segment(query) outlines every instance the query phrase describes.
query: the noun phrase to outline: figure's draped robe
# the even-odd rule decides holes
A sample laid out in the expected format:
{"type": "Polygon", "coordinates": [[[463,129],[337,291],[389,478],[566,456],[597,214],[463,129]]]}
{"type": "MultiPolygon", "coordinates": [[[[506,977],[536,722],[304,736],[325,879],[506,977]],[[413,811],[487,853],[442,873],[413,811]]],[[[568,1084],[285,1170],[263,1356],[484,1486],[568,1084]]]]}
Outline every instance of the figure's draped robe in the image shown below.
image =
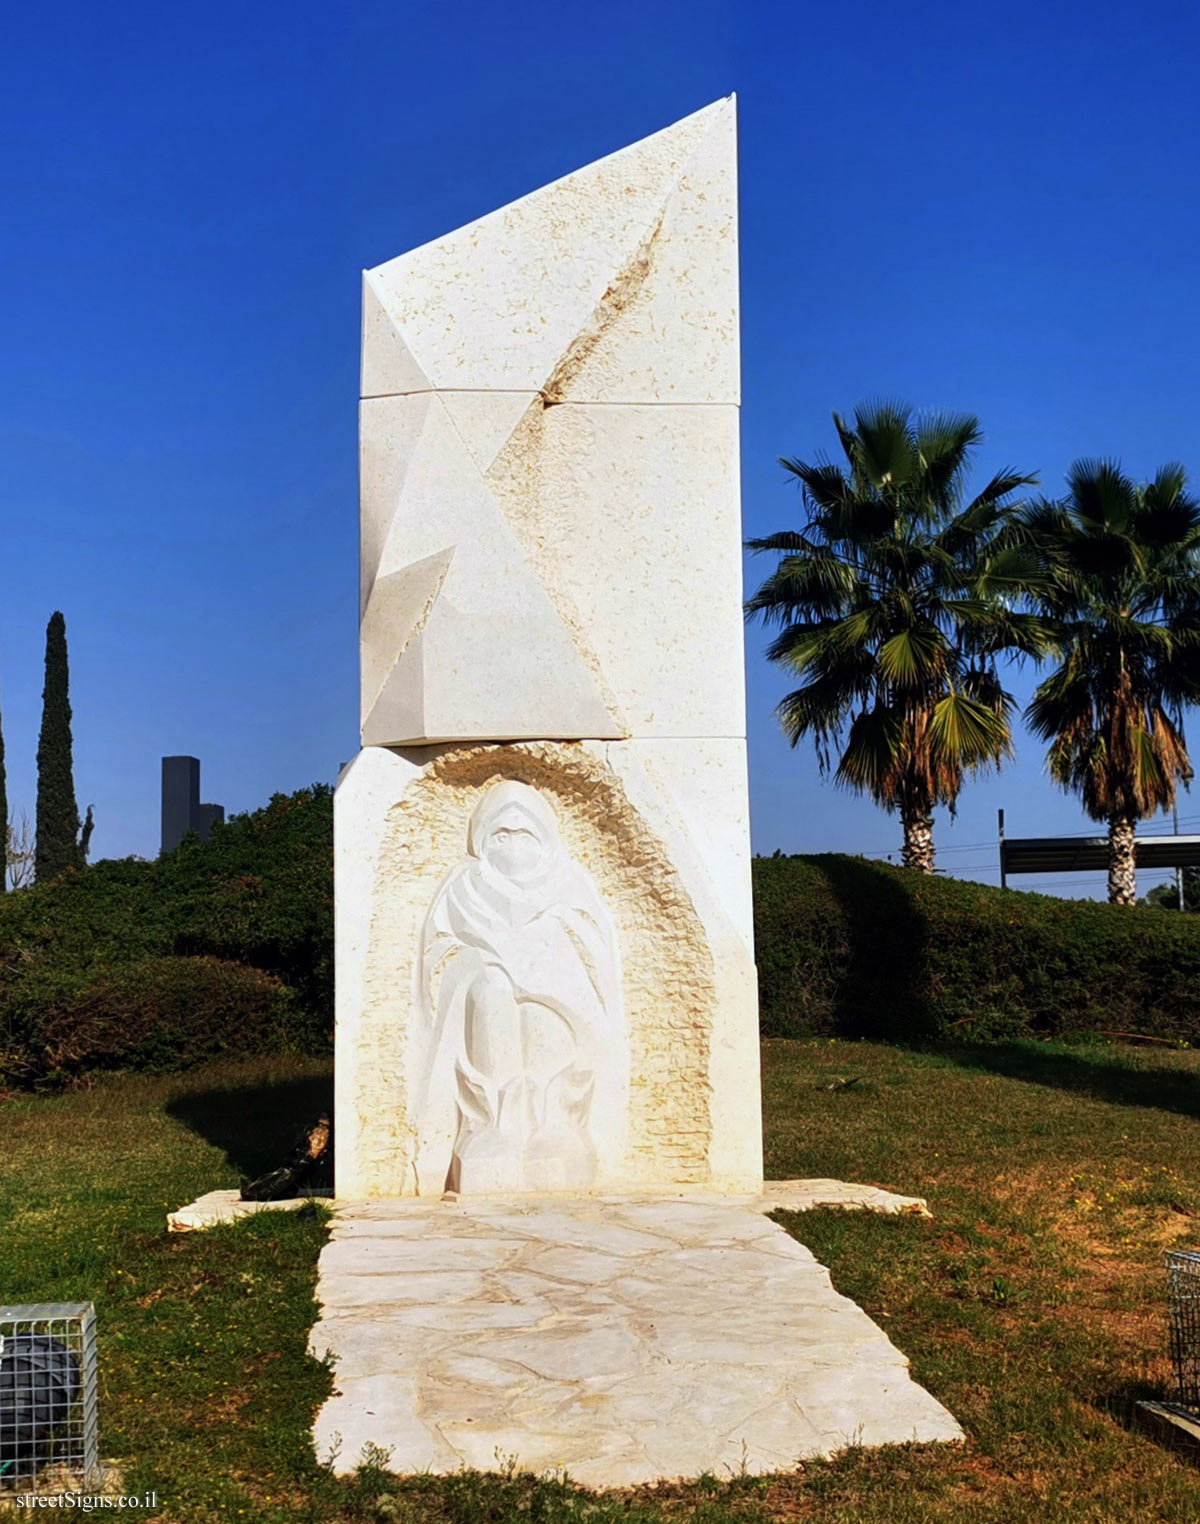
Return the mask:
{"type": "Polygon", "coordinates": [[[535,789],[510,781],[496,785],[483,797],[470,822],[467,859],[452,870],[436,892],[425,922],[419,974],[422,1027],[428,1042],[418,1175],[420,1192],[585,1189],[595,1182],[598,1142],[609,1152],[622,1137],[628,1105],[628,1041],[621,1000],[619,957],[613,923],[586,871],[564,853],[553,812],[535,789]],[[489,837],[503,825],[531,833],[541,849],[535,867],[520,877],[506,875],[487,859],[489,837]]]}

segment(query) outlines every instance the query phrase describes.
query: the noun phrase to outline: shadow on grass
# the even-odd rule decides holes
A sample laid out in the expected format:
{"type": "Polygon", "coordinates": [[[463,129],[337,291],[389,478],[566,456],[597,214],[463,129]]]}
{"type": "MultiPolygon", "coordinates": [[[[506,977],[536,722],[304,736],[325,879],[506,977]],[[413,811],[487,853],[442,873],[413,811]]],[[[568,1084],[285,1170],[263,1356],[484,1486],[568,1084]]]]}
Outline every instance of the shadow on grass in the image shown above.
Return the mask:
{"type": "MultiPolygon", "coordinates": [[[[979,1035],[992,1023],[988,1007],[995,1004],[1002,1015],[1011,991],[987,989],[973,1012],[969,952],[950,958],[946,946],[931,947],[931,937],[952,937],[955,905],[944,896],[947,885],[860,858],[823,853],[803,859],[807,879],[789,874],[787,864],[760,859],[757,872],[766,903],[760,975],[766,970],[764,1008],[775,1002],[785,1014],[777,1034],[767,1022],[766,1035],[787,1035],[787,985],[811,986],[840,1037],[870,1039],[940,1056],[962,1066],[1118,1105],[1150,1108],[1200,1119],[1200,1073],[1191,1067],[1156,1063],[1147,1051],[1132,1062],[1106,1046],[1072,1048],[1008,1034],[1022,1025],[1021,1011],[991,1041],[947,1040],[940,1024],[954,1014],[951,1027],[970,1021],[979,1035]],[[823,943],[792,903],[806,886],[810,897],[815,873],[832,930],[823,943]],[[807,940],[788,943],[787,922],[791,915],[806,926],[807,940]],[[773,967],[769,950],[773,935],[785,953],[773,967]]],[[[1055,1014],[1055,1002],[1033,979],[1024,994],[1030,1031],[1055,1014]]],[[[1019,895],[1003,930],[1016,954],[1023,948],[1019,895]]],[[[992,923],[973,925],[970,905],[963,926],[978,938],[992,923]]],[[[1084,1026],[1093,1010],[1075,1011],[1084,1026]]],[[[988,976],[1003,987],[1002,969],[988,976]]]]}
{"type": "MultiPolygon", "coordinates": [[[[323,1113],[333,1114],[333,1083],[332,1074],[237,1084],[184,1094],[169,1101],[166,1113],[223,1151],[232,1167],[251,1179],[281,1164],[301,1132],[323,1113]]],[[[332,1179],[314,1181],[317,1187],[332,1186],[332,1179]]]]}
{"type": "MultiPolygon", "coordinates": [[[[1103,1413],[1128,1431],[1150,1441],[1161,1449],[1194,1466],[1200,1466],[1200,1444],[1190,1432],[1139,1406],[1144,1403],[1174,1406],[1174,1398],[1159,1385],[1143,1379],[1117,1382],[1099,1393],[1095,1406],[1103,1413]]],[[[1188,1411],[1187,1417],[1194,1425],[1196,1417],[1188,1411]]]]}
{"type": "Polygon", "coordinates": [[[925,998],[927,920],[914,904],[907,884],[888,867],[860,859],[830,854],[812,858],[837,902],[846,931],[846,957],[835,986],[833,998],[835,1022],[840,1035],[888,1040],[903,1032],[919,1037],[928,1031],[927,1002],[925,998]]]}
{"type": "Polygon", "coordinates": [[[917,1051],[933,1053],[968,1069],[993,1073],[1011,1079],[1033,1083],[1089,1098],[1120,1105],[1152,1108],[1200,1119],[1200,1077],[1194,1072],[1159,1066],[1135,1067],[1102,1049],[1083,1049],[1076,1053],[1057,1047],[1043,1047],[1033,1039],[1010,1043],[917,1045],[917,1051]]]}

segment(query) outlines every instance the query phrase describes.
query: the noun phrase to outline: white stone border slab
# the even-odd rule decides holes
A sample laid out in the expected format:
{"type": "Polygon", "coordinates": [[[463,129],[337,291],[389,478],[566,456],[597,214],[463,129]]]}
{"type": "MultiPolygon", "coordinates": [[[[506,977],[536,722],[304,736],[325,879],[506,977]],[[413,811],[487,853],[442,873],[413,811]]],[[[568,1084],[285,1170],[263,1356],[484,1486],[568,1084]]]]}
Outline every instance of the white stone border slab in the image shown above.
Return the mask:
{"type": "Polygon", "coordinates": [[[202,1230],[264,1211],[279,1210],[296,1210],[314,1201],[332,1206],[332,1199],[321,1194],[266,1202],[241,1200],[237,1189],[210,1191],[195,1201],[168,1214],[167,1227],[168,1232],[180,1232],[202,1230]]]}
{"type": "MultiPolygon", "coordinates": [[[[673,1193],[658,1190],[646,1194],[648,1199],[737,1203],[767,1213],[782,1210],[798,1212],[833,1208],[932,1217],[924,1198],[900,1195],[878,1187],[825,1179],[801,1179],[765,1182],[763,1194],[730,1196],[684,1190],[673,1193]]],[[[264,1202],[244,1202],[236,1190],[215,1190],[168,1214],[167,1231],[176,1232],[200,1230],[266,1210],[297,1210],[313,1200],[335,1211],[345,1204],[323,1194],[264,1202]]],[[[620,1198],[595,1198],[637,1200],[639,1193],[630,1193],[620,1198]]],[[[520,1203],[533,1198],[507,1198],[520,1203]]],[[[378,1204],[388,1208],[396,1204],[387,1202],[378,1204]]],[[[355,1204],[356,1213],[362,1211],[362,1204],[355,1204]]]]}
{"type": "Polygon", "coordinates": [[[930,1219],[932,1215],[924,1198],[900,1195],[875,1186],[849,1183],[831,1179],[798,1179],[794,1180],[764,1182],[763,1193],[758,1199],[760,1210],[767,1211],[785,1210],[796,1212],[833,1208],[870,1211],[885,1214],[913,1215],[930,1219]]]}

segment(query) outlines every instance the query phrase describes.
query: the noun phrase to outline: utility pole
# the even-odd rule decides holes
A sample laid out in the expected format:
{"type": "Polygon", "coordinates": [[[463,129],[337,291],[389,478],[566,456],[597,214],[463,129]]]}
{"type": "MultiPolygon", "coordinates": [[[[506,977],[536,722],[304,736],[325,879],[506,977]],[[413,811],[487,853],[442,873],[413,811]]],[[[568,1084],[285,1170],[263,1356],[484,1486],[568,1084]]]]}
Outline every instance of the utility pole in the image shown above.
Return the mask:
{"type": "Polygon", "coordinates": [[[1000,885],[1002,889],[1007,887],[1004,845],[1004,833],[1005,817],[1003,809],[998,809],[998,836],[1000,871],[1000,885]]]}
{"type": "MultiPolygon", "coordinates": [[[[1185,909],[1183,867],[1177,866],[1175,872],[1177,895],[1177,907],[1181,912],[1185,909]]],[[[1178,837],[1179,831],[1177,805],[1173,805],[1173,826],[1174,834],[1178,837]]]]}

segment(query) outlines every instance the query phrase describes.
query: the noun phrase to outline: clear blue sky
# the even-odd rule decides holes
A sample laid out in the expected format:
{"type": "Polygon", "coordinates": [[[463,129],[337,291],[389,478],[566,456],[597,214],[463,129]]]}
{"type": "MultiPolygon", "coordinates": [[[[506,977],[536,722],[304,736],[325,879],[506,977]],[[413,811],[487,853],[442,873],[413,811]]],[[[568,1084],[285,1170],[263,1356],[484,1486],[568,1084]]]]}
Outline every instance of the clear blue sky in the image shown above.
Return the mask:
{"type": "MultiPolygon", "coordinates": [[[[237,810],[335,772],[356,748],[356,410],[360,272],[737,90],[741,111],[745,526],[751,535],[789,524],[800,507],[775,458],[833,446],[829,412],[874,394],[978,412],[988,433],[979,476],[1004,463],[1034,471],[1055,491],[1075,455],[1113,453],[1139,477],[1177,456],[1199,475],[1200,329],[1197,296],[1200,11],[1187,3],[829,4],[788,3],[390,4],[66,4],[9,13],[0,85],[4,322],[0,358],[4,591],[0,601],[0,687],[12,802],[32,808],[45,620],[56,607],[68,617],[79,802],[96,804],[95,857],[157,851],[159,756],[183,750],[203,758],[203,795],[237,810]]],[[[748,655],[752,800],[756,849],[885,851],[899,841],[895,821],[820,782],[813,755],[784,745],[771,712],[784,687],[751,631],[748,655]]],[[[1022,736],[1016,765],[964,792],[957,823],[938,822],[944,868],[995,880],[995,809],[1005,805],[1012,834],[1076,830],[1081,816],[1044,778],[1038,746],[1022,736]]]]}

